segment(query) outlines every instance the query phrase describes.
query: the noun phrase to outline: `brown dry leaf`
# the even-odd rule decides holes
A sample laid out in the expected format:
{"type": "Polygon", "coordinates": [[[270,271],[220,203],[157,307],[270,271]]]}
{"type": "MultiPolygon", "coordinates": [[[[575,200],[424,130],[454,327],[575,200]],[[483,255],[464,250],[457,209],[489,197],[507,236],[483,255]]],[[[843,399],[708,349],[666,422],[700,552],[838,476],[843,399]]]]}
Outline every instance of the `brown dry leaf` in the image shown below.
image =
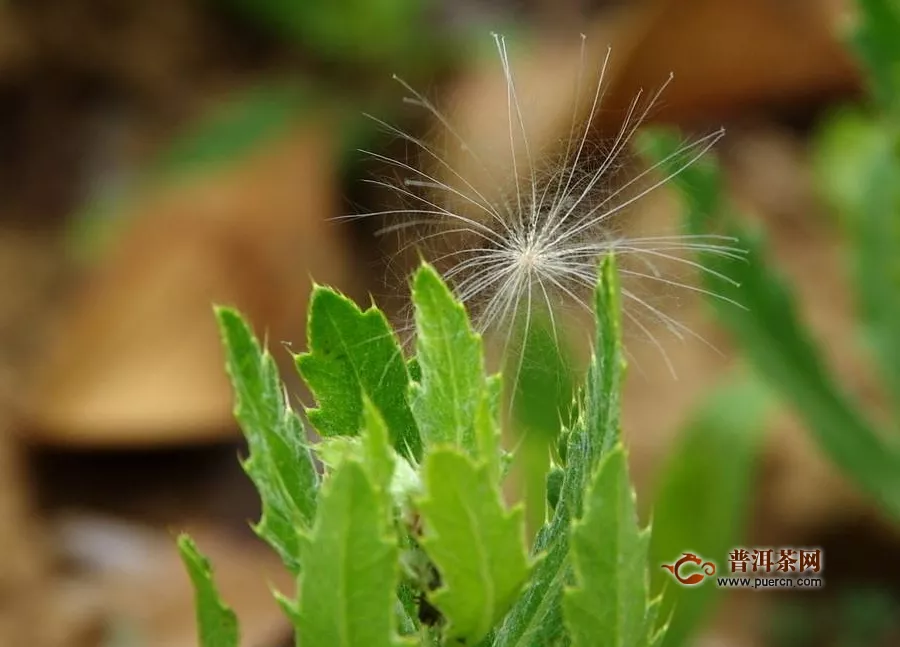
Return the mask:
{"type": "Polygon", "coordinates": [[[7,5],[0,8],[0,77],[5,80],[19,72],[29,61],[33,54],[33,45],[28,36],[22,33],[21,25],[7,5]]]}
{"type": "MultiPolygon", "coordinates": [[[[571,138],[570,131],[575,113],[576,136],[589,116],[597,80],[608,49],[612,51],[605,74],[603,99],[593,121],[595,138],[614,138],[633,98],[641,89],[646,99],[665,83],[671,72],[676,76],[647,118],[653,121],[695,122],[704,119],[722,120],[726,116],[769,105],[805,104],[858,89],[859,78],[853,62],[840,41],[837,26],[844,16],[843,5],[810,0],[786,3],[773,0],[741,0],[725,3],[714,0],[659,0],[602,12],[586,29],[583,76],[579,90],[581,38],[558,39],[539,34],[520,49],[510,42],[509,59],[524,122],[524,136],[514,115],[512,139],[519,173],[527,172],[525,138],[539,169],[549,155],[561,153],[571,138]]],[[[450,90],[448,117],[467,145],[463,148],[451,135],[444,133],[447,162],[481,190],[496,192],[513,182],[507,87],[499,57],[486,57],[450,90]],[[482,160],[487,160],[493,175],[487,182],[482,160]]],[[[439,169],[451,181],[459,181],[439,169]]]]}
{"type": "MultiPolygon", "coordinates": [[[[576,36],[562,40],[538,34],[523,47],[511,40],[508,44],[509,62],[522,117],[521,121],[508,108],[508,89],[499,56],[486,56],[449,90],[447,117],[465,144],[461,146],[454,136],[443,130],[440,148],[449,165],[491,199],[496,199],[514,183],[512,147],[519,173],[528,173],[529,153],[539,169],[548,157],[563,151],[569,137],[574,112],[576,126],[582,127],[590,110],[596,83],[609,46],[612,52],[603,85],[613,84],[619,69],[637,43],[633,35],[646,18],[647,9],[630,7],[625,10],[604,13],[604,18],[591,26],[584,41],[584,69],[580,70],[582,40],[576,36]],[[579,91],[579,73],[583,75],[579,91]],[[526,151],[526,139],[530,150],[526,151]]],[[[441,168],[436,170],[452,185],[460,184],[457,177],[441,168]]],[[[600,128],[611,123],[608,117],[620,119],[621,115],[600,114],[600,128]]]]}
{"type": "Polygon", "coordinates": [[[51,617],[56,625],[75,635],[83,618],[62,618],[52,596],[51,565],[41,523],[30,487],[33,483],[17,430],[14,410],[16,401],[14,390],[20,379],[23,366],[27,364],[43,336],[44,322],[62,270],[54,238],[38,231],[21,231],[14,227],[2,227],[0,231],[0,645],[39,647],[59,647],[76,644],[53,639],[46,618],[51,617]]]}
{"type": "MultiPolygon", "coordinates": [[[[61,67],[126,88],[133,96],[164,102],[170,107],[193,97],[191,83],[203,85],[206,68],[225,49],[217,41],[224,38],[215,19],[198,3],[111,2],[107,0],[80,0],[76,2],[39,2],[16,5],[8,12],[20,27],[19,31],[34,42],[35,55],[56,74],[61,67]]],[[[239,49],[232,41],[230,48],[232,55],[239,49]]]]}
{"type": "Polygon", "coordinates": [[[47,547],[40,541],[38,524],[31,509],[21,455],[5,415],[0,423],[0,645],[27,645],[37,647],[46,647],[63,644],[52,640],[45,632],[46,626],[42,619],[56,614],[57,608],[47,596],[50,581],[48,565],[43,549],[47,547]]]}
{"type": "Polygon", "coordinates": [[[212,303],[237,306],[274,346],[287,339],[301,343],[310,279],[346,288],[351,278],[351,259],[338,227],[327,219],[335,214],[337,189],[329,133],[318,124],[297,129],[228,167],[209,172],[150,196],[139,208],[132,224],[58,323],[58,337],[47,354],[28,396],[27,422],[40,441],[72,445],[131,446],[198,440],[231,433],[232,396],[223,368],[224,359],[212,311],[212,303]]]}
{"type": "Polygon", "coordinates": [[[716,0],[666,0],[654,3],[654,10],[636,34],[639,45],[630,49],[627,61],[622,65],[610,90],[612,105],[625,105],[639,89],[656,87],[669,72],[676,74],[653,118],[668,121],[692,121],[712,118],[773,104],[783,106],[798,102],[805,104],[858,89],[859,77],[851,58],[839,39],[837,23],[843,18],[843,6],[818,0],[735,0],[727,3],[716,0]]]}

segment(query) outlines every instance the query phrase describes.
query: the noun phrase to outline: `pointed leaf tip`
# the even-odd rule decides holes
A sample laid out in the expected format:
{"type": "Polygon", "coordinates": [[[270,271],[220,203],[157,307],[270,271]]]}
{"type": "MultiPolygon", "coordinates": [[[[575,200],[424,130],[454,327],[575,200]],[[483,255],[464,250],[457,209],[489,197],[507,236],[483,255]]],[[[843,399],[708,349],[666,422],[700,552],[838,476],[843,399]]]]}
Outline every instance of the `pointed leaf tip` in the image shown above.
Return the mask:
{"type": "Polygon", "coordinates": [[[244,469],[259,491],[263,510],[261,521],[254,527],[257,533],[274,547],[293,574],[299,572],[299,557],[301,534],[311,525],[315,510],[318,477],[307,447],[305,429],[296,414],[286,403],[283,388],[274,359],[257,341],[250,328],[237,311],[225,307],[217,312],[227,358],[226,364],[235,394],[235,416],[248,443],[249,455],[243,462],[244,469]]]}
{"type": "Polygon", "coordinates": [[[477,455],[477,443],[475,435],[475,423],[478,408],[487,391],[481,337],[473,331],[465,309],[432,267],[426,264],[417,271],[413,283],[413,298],[417,331],[417,363],[421,379],[411,385],[411,405],[424,441],[428,444],[450,444],[464,449],[473,455],[477,455]]]}
{"type": "Polygon", "coordinates": [[[192,538],[184,533],[177,538],[178,549],[194,588],[198,641],[199,647],[238,647],[239,639],[239,630],[237,618],[231,608],[224,604],[220,598],[213,579],[212,568],[207,558],[201,554],[192,538]]]}
{"type": "Polygon", "coordinates": [[[572,526],[571,555],[577,586],[566,589],[563,602],[564,617],[575,647],[592,647],[597,644],[597,637],[603,636],[606,644],[624,647],[639,647],[646,645],[652,632],[646,625],[655,613],[648,596],[647,560],[649,533],[638,527],[634,493],[629,480],[625,450],[619,444],[601,459],[587,494],[584,517],[572,526]]]}
{"type": "Polygon", "coordinates": [[[374,306],[363,312],[351,300],[329,288],[316,289],[311,302],[307,331],[309,352],[295,356],[296,366],[316,398],[319,407],[307,411],[310,421],[323,436],[357,435],[362,424],[363,410],[363,394],[369,397],[387,424],[392,443],[398,452],[412,460],[421,458],[421,440],[407,397],[409,378],[405,358],[384,314],[374,306]]]}

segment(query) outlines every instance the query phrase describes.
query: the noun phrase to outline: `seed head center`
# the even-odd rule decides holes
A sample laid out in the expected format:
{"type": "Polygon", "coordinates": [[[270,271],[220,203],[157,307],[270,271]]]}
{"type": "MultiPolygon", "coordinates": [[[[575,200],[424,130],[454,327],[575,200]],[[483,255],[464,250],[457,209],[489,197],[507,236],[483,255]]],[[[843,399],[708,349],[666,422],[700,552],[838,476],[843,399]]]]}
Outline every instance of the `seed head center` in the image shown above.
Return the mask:
{"type": "Polygon", "coordinates": [[[519,261],[520,267],[527,271],[539,270],[543,261],[540,249],[533,245],[528,245],[521,250],[519,261]]]}

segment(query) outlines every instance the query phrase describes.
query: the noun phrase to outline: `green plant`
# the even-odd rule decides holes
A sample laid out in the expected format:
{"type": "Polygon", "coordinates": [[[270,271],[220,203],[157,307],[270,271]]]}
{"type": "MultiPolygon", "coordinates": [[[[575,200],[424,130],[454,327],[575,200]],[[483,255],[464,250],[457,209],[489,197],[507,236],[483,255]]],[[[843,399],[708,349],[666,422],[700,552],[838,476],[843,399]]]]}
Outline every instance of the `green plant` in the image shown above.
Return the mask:
{"type": "MultiPolygon", "coordinates": [[[[707,159],[681,172],[674,180],[685,201],[687,229],[692,233],[705,233],[715,228],[740,239],[749,252],[746,261],[700,252],[702,264],[737,280],[741,287],[716,285],[725,296],[739,301],[748,308],[744,313],[713,301],[718,315],[759,373],[805,422],[828,457],[893,516],[900,517],[900,450],[895,425],[878,423],[842,389],[839,378],[827,369],[817,342],[798,314],[793,290],[768,259],[763,233],[752,229],[735,212],[723,195],[720,173],[713,160],[707,159]]],[[[862,61],[867,65],[875,103],[868,113],[844,111],[825,128],[817,163],[833,204],[842,210],[849,237],[863,336],[884,376],[885,392],[900,404],[900,259],[900,71],[900,5],[894,0],[859,0],[860,20],[852,41],[862,61]]],[[[663,160],[678,146],[678,137],[671,132],[646,133],[642,143],[651,158],[663,160]]]]}
{"type": "MultiPolygon", "coordinates": [[[[402,645],[653,645],[662,639],[665,623],[658,618],[659,598],[650,599],[648,569],[649,529],[639,527],[619,427],[619,390],[623,370],[616,271],[612,256],[603,261],[594,301],[597,327],[594,352],[586,380],[578,395],[580,412],[563,432],[565,440],[559,463],[562,475],[551,509],[532,546],[527,545],[522,507],[505,505],[500,484],[505,473],[499,423],[500,376],[485,375],[481,338],[471,330],[466,312],[432,268],[423,264],[412,281],[417,337],[415,360],[405,359],[383,314],[374,306],[364,312],[330,288],[316,287],[310,305],[309,353],[296,356],[296,364],[319,403],[306,414],[323,439],[310,445],[299,416],[288,406],[272,355],[261,348],[237,312],[222,308],[216,310],[237,398],[236,415],[249,444],[249,455],[242,465],[259,490],[264,510],[255,531],[277,551],[297,581],[297,598],[277,596],[295,629],[297,644],[307,647],[402,645]],[[313,455],[325,466],[319,475],[313,455]]],[[[205,647],[238,645],[237,620],[215,593],[211,569],[189,538],[182,536],[178,546],[195,585],[200,643],[205,647]]]]}

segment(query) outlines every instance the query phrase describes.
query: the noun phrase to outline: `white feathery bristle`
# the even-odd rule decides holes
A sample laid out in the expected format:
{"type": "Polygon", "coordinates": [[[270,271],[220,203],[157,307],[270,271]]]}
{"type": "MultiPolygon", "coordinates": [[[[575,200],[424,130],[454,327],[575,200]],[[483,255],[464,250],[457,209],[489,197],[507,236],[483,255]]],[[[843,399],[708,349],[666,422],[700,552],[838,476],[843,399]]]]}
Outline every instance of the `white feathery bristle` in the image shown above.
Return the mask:
{"type": "Polygon", "coordinates": [[[686,256],[700,252],[736,257],[744,254],[733,239],[719,235],[630,237],[620,234],[619,220],[631,207],[704,155],[725,133],[721,129],[688,142],[668,158],[629,176],[623,171],[631,141],[672,79],[671,74],[653,94],[638,93],[626,110],[620,127],[598,156],[590,139],[606,87],[604,82],[611,54],[608,48],[592,91],[590,113],[580,127],[577,120],[584,75],[585,44],[582,40],[571,126],[563,154],[537,156],[529,141],[521,103],[503,36],[493,35],[506,84],[509,151],[499,163],[491,164],[468,144],[449,119],[433,103],[401,79],[394,77],[410,95],[404,101],[427,110],[454,144],[479,168],[478,181],[459,170],[440,153],[438,145],[411,135],[372,116],[385,130],[415,147],[421,162],[409,163],[367,150],[363,152],[395,169],[402,177],[398,181],[368,180],[395,192],[409,207],[347,217],[392,216],[381,232],[412,233],[412,242],[440,271],[472,315],[474,324],[480,332],[505,331],[508,342],[513,320],[523,316],[526,328],[534,308],[545,308],[555,329],[554,311],[565,302],[591,311],[589,294],[596,284],[598,258],[613,251],[618,258],[637,260],[639,264],[620,263],[625,317],[659,348],[671,369],[666,352],[643,320],[647,317],[658,320],[679,339],[695,333],[628,287],[630,279],[653,282],[694,292],[707,293],[704,289],[662,274],[654,262],[665,261],[732,281],[686,256]],[[496,167],[511,165],[512,181],[497,182],[496,167]],[[661,169],[675,167],[675,172],[659,174],[661,169]],[[544,164],[537,158],[556,159],[544,164]]]}

